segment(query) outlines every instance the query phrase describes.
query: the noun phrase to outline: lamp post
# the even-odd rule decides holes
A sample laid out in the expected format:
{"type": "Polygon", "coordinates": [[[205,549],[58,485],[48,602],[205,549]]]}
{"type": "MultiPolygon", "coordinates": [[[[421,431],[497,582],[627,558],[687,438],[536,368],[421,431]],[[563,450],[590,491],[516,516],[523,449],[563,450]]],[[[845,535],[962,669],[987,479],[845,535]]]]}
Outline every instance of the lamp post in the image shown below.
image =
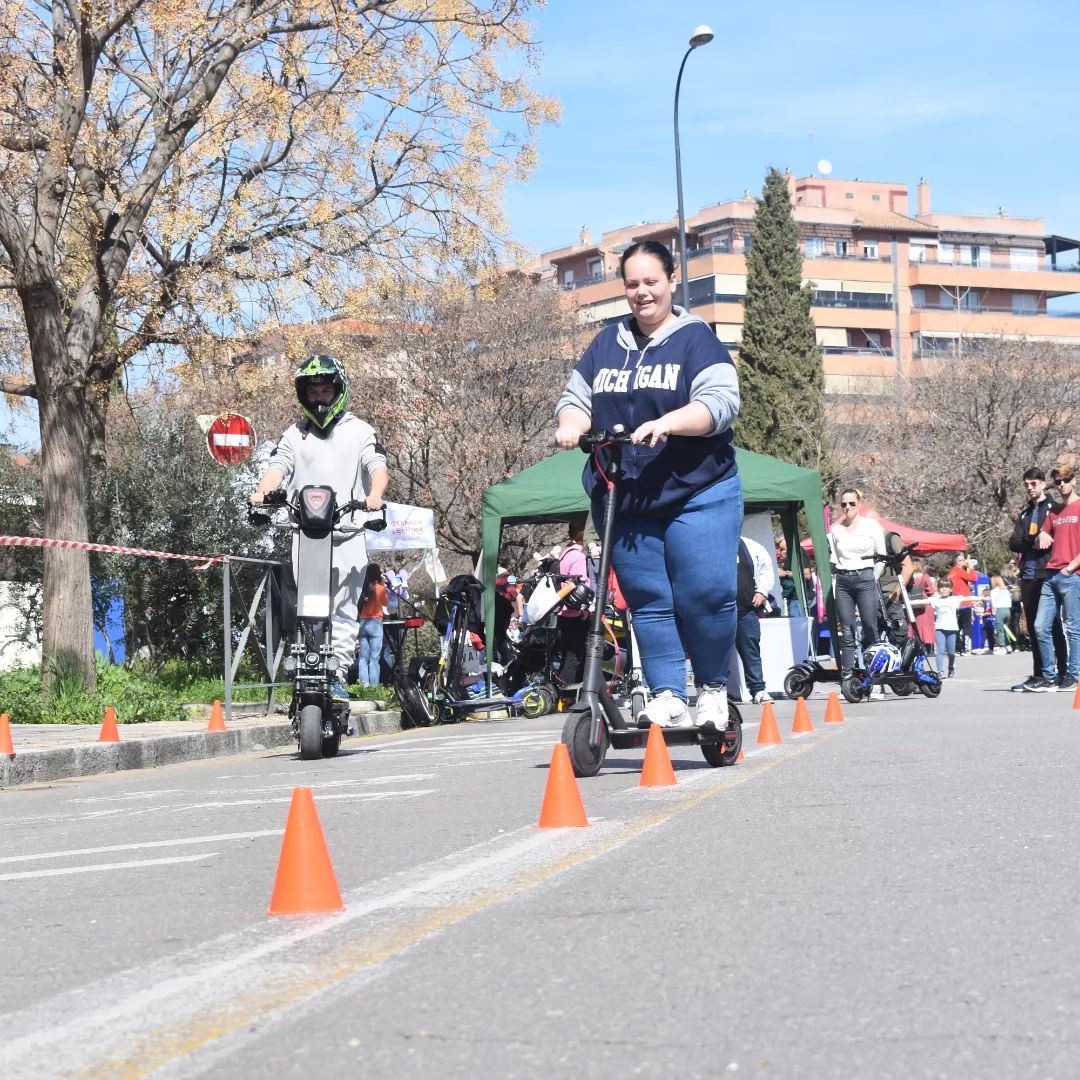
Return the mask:
{"type": "Polygon", "coordinates": [[[695,28],[689,40],[689,46],[681,62],[676,83],[674,106],[674,129],[680,263],[681,278],[680,283],[681,307],[689,311],[689,298],[688,267],[686,249],[685,220],[682,183],[679,127],[679,96],[683,72],[687,59],[693,50],[710,42],[715,35],[707,25],[701,25],[695,28]]]}

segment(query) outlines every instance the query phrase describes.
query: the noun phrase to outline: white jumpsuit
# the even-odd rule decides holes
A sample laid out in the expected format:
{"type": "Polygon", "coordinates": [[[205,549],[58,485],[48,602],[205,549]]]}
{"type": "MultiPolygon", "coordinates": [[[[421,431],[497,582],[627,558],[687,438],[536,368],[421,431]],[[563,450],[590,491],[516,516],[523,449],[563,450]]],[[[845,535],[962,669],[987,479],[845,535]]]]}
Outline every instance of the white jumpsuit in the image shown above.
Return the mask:
{"type": "MultiPolygon", "coordinates": [[[[371,471],[386,466],[385,452],[378,443],[375,428],[346,411],[325,434],[304,419],[290,428],[282,435],[267,464],[282,472],[289,496],[305,485],[321,485],[333,488],[338,505],[354,500],[363,501],[369,492],[371,471]]],[[[358,609],[367,558],[364,534],[340,536],[335,533],[333,560],[332,642],[343,675],[355,657],[358,632],[358,609]]],[[[368,517],[362,513],[343,516],[342,524],[360,526],[368,517]]],[[[294,544],[293,555],[295,573],[296,548],[294,544]]]]}

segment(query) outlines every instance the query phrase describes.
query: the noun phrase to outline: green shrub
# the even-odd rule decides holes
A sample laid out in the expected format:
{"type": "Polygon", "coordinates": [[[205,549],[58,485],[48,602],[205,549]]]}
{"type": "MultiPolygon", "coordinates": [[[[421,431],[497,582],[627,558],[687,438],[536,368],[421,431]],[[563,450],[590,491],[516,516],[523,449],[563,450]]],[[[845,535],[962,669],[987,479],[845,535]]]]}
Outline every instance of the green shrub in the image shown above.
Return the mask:
{"type": "Polygon", "coordinates": [[[0,710],[7,712],[12,723],[63,724],[101,724],[106,706],[113,705],[119,723],[184,719],[186,715],[178,694],[148,676],[110,664],[99,658],[97,668],[98,689],[92,693],[86,693],[78,679],[63,671],[56,673],[53,692],[47,702],[42,700],[40,689],[41,672],[38,666],[16,669],[0,674],[0,710]]]}

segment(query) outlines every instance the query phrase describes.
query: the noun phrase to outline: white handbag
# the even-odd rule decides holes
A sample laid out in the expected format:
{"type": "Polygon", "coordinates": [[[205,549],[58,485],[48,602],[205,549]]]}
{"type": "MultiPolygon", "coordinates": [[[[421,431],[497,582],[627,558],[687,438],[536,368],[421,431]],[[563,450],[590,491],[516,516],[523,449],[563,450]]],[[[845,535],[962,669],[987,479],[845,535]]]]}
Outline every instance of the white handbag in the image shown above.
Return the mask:
{"type": "Polygon", "coordinates": [[[542,620],[559,600],[558,590],[551,576],[545,576],[540,579],[529,598],[526,606],[527,620],[530,625],[542,620]]]}

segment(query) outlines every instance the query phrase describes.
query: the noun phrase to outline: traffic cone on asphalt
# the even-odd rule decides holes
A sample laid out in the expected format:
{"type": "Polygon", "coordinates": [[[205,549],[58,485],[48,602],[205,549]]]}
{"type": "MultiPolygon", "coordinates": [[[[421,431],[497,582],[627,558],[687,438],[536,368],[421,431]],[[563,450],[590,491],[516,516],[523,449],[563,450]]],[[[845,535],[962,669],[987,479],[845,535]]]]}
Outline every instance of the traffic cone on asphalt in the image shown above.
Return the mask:
{"type": "Polygon", "coordinates": [[[319,820],[310,787],[294,788],[281,849],[274,887],[268,911],[272,915],[309,914],[342,911],[344,907],[339,887],[319,820]]]}
{"type": "Polygon", "coordinates": [[[771,701],[764,704],[757,739],[757,745],[778,745],[782,742],[777,725],[774,708],[771,701]]]}
{"type": "Polygon", "coordinates": [[[15,756],[15,751],[13,745],[8,714],[4,713],[0,715],[0,756],[15,756]]]}
{"type": "Polygon", "coordinates": [[[120,742],[117,724],[115,710],[113,706],[108,706],[106,708],[98,740],[98,742],[120,742]]]}
{"type": "Polygon", "coordinates": [[[736,760],[737,763],[741,762],[746,760],[746,754],[740,746],[740,750],[736,760]]]}
{"type": "Polygon", "coordinates": [[[566,745],[560,741],[554,746],[538,826],[544,828],[582,827],[589,825],[566,745]]]}
{"type": "Polygon", "coordinates": [[[226,729],[221,701],[215,698],[211,708],[207,730],[209,732],[224,732],[226,729]]]}
{"type": "Polygon", "coordinates": [[[1073,710],[1080,710],[1080,683],[1079,681],[1074,695],[1073,705],[1072,706],[1073,710]]]}
{"type": "Polygon", "coordinates": [[[804,697],[797,697],[792,733],[797,734],[812,733],[814,730],[808,712],[804,697]]]}
{"type": "Polygon", "coordinates": [[[677,782],[662,732],[656,724],[651,724],[649,731],[639,787],[655,787],[675,785],[677,782]]]}
{"type": "Polygon", "coordinates": [[[824,722],[827,724],[839,724],[844,722],[844,717],[838,694],[834,691],[829,694],[825,714],[824,722]]]}

